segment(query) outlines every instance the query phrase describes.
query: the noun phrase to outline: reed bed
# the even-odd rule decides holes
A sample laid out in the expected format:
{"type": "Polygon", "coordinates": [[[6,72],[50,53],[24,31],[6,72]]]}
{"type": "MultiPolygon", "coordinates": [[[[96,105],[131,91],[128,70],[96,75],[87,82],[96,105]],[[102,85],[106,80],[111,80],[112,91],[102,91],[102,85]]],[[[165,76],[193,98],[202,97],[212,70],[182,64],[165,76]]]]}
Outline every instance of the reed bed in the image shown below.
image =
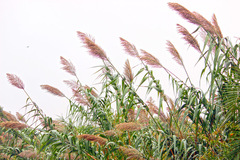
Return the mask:
{"type": "Polygon", "coordinates": [[[16,75],[8,73],[7,78],[11,84],[24,92],[27,97],[27,103],[24,108],[28,111],[23,115],[16,113],[17,118],[12,114],[0,108],[0,159],[88,159],[99,160],[122,159],[145,159],[149,160],[166,159],[240,159],[240,143],[239,108],[240,74],[239,63],[240,45],[232,43],[229,39],[224,37],[218,24],[216,15],[213,15],[212,20],[208,20],[198,13],[189,10],[177,3],[168,3],[169,7],[189,22],[196,25],[197,29],[193,33],[177,23],[177,30],[187,44],[186,49],[189,45],[200,55],[199,59],[204,65],[200,74],[200,81],[206,80],[207,90],[196,87],[187,71],[181,53],[176,48],[171,41],[167,41],[166,48],[178,65],[185,71],[187,78],[181,79],[163,65],[157,57],[142,49],[139,49],[123,38],[120,38],[120,43],[127,54],[139,60],[140,66],[132,68],[128,59],[124,65],[124,73],[120,73],[110,60],[105,52],[90,35],[79,31],[77,33],[83,46],[87,48],[90,55],[101,60],[103,65],[99,66],[98,73],[102,90],[97,92],[93,87],[83,84],[78,77],[76,67],[67,59],[60,57],[60,62],[64,70],[76,79],[64,81],[72,91],[73,95],[67,96],[57,88],[46,84],[39,87],[52,94],[66,99],[69,103],[69,112],[66,118],[54,120],[46,115],[29,95],[22,80],[16,75]],[[164,70],[169,77],[176,97],[172,98],[165,94],[160,80],[154,76],[158,74],[158,70],[164,70]],[[146,88],[146,98],[151,94],[157,95],[157,99],[150,98],[146,100],[139,95],[142,88],[146,88]],[[204,42],[199,44],[197,34],[204,35],[204,42]]]}

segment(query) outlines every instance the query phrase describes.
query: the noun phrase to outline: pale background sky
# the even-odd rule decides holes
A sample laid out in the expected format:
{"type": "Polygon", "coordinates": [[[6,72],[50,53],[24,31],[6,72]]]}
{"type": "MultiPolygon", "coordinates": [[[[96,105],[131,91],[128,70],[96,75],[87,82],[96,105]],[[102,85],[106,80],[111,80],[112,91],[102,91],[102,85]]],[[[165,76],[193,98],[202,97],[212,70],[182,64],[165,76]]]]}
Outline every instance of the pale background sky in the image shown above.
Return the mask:
{"type": "MultiPolygon", "coordinates": [[[[179,66],[171,59],[171,55],[166,50],[166,40],[170,40],[178,50],[186,63],[188,69],[191,76],[196,84],[199,77],[195,75],[197,69],[193,67],[199,55],[192,49],[188,47],[176,30],[176,24],[178,23],[184,26],[192,33],[197,27],[188,23],[167,6],[167,2],[175,2],[166,0],[74,0],[0,0],[0,104],[5,110],[15,114],[16,111],[25,112],[20,108],[25,105],[26,97],[23,91],[9,84],[6,77],[6,73],[16,74],[21,78],[25,85],[27,91],[35,102],[39,105],[46,114],[50,116],[65,115],[68,105],[68,100],[54,96],[41,89],[39,85],[48,84],[58,88],[69,97],[71,96],[71,90],[62,81],[75,78],[61,69],[60,55],[69,60],[75,65],[79,77],[82,83],[91,86],[98,82],[93,74],[96,70],[93,66],[101,65],[101,61],[89,55],[83,47],[76,33],[78,31],[91,34],[99,45],[106,51],[107,55],[121,72],[127,58],[130,59],[131,66],[135,66],[135,61],[126,54],[121,46],[119,37],[122,37],[132,43],[139,49],[144,49],[158,58],[162,64],[180,76],[183,73],[179,66]]],[[[182,5],[191,11],[195,11],[201,14],[210,21],[213,13],[215,13],[224,36],[228,36],[235,42],[234,37],[240,37],[240,32],[239,11],[240,1],[236,0],[180,0],[174,1],[182,5]]],[[[159,71],[157,73],[165,87],[169,87],[168,81],[165,75],[159,71]]]]}

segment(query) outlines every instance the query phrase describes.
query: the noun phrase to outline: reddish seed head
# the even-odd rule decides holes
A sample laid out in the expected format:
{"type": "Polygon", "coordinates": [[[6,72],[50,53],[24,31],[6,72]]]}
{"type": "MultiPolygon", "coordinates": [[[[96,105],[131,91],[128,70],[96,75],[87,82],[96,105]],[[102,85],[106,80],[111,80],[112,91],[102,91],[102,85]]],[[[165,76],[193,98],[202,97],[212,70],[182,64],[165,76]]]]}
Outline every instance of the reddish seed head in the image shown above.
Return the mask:
{"type": "Polygon", "coordinates": [[[61,61],[62,66],[63,65],[62,69],[66,71],[74,76],[76,76],[76,70],[74,65],[70,62],[65,59],[66,58],[60,57],[61,61]]]}
{"type": "Polygon", "coordinates": [[[21,79],[17,76],[16,75],[7,73],[7,77],[10,83],[14,86],[20,89],[24,89],[24,85],[21,79]]]}
{"type": "Polygon", "coordinates": [[[49,85],[41,85],[41,88],[44,89],[53,94],[61,97],[65,97],[65,96],[61,91],[56,88],[49,85]]]}

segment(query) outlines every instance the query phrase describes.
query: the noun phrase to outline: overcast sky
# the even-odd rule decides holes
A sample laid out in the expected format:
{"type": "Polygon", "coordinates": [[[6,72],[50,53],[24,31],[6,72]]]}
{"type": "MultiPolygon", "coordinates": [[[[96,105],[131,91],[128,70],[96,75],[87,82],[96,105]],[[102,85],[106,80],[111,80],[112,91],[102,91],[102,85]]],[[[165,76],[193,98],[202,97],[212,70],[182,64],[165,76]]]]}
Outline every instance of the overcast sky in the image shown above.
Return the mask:
{"type": "MultiPolygon", "coordinates": [[[[79,77],[82,83],[91,86],[100,81],[95,79],[94,73],[96,69],[90,67],[100,65],[101,61],[90,56],[82,46],[75,31],[79,31],[91,34],[99,45],[106,51],[107,55],[121,72],[125,61],[129,56],[125,54],[120,44],[119,37],[122,37],[132,43],[139,49],[143,49],[149,52],[158,58],[163,65],[180,74],[179,67],[171,58],[170,54],[166,50],[166,40],[170,40],[180,52],[189,70],[191,77],[196,78],[196,84],[198,77],[194,76],[195,70],[194,65],[198,56],[196,52],[190,48],[181,40],[181,36],[176,32],[176,24],[178,23],[189,29],[190,33],[198,27],[188,23],[167,6],[167,2],[175,2],[166,0],[68,0],[0,0],[0,104],[5,110],[15,114],[16,111],[25,112],[21,109],[26,103],[26,96],[23,91],[10,85],[6,77],[6,73],[16,74],[21,78],[25,85],[27,91],[35,102],[39,105],[46,114],[50,116],[65,115],[68,105],[68,100],[54,96],[41,89],[39,85],[48,84],[56,87],[70,97],[72,92],[62,81],[75,78],[61,69],[60,55],[69,60],[75,65],[79,77]]],[[[184,6],[191,11],[195,11],[201,14],[206,18],[210,20],[213,13],[215,13],[224,36],[228,36],[235,42],[234,37],[240,37],[239,7],[240,3],[238,0],[178,0],[176,2],[184,6]]],[[[131,65],[134,66],[134,61],[130,58],[131,65]]]]}

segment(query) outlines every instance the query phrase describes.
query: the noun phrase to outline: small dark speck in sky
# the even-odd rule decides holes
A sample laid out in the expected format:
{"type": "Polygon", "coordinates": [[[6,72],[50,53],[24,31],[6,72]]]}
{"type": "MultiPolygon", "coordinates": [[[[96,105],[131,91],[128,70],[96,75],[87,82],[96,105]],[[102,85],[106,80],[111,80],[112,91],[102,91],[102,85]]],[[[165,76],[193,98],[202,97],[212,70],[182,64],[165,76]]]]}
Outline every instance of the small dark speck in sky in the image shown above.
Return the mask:
{"type": "Polygon", "coordinates": [[[29,48],[29,46],[26,47],[29,48]]]}

